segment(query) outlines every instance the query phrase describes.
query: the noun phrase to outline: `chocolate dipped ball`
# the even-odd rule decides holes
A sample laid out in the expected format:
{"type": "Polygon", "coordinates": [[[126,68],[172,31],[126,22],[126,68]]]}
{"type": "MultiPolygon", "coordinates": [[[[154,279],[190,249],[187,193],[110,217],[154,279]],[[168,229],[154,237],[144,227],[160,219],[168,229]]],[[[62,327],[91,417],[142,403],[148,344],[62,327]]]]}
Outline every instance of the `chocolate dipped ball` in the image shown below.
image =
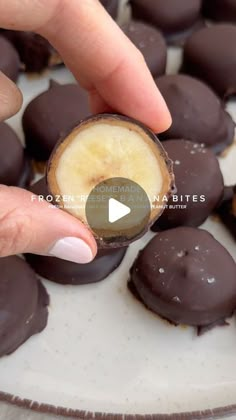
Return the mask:
{"type": "Polygon", "coordinates": [[[183,69],[184,72],[201,79],[210,85],[221,98],[226,98],[236,93],[236,26],[229,24],[220,24],[204,28],[198,31],[189,38],[184,48],[183,69]]]}
{"type": "Polygon", "coordinates": [[[221,219],[224,224],[228,229],[235,239],[236,241],[236,186],[232,187],[225,187],[223,200],[222,200],[221,204],[218,209],[218,213],[221,219]]]}
{"type": "Polygon", "coordinates": [[[9,354],[13,352],[28,339],[33,335],[42,331],[47,325],[49,297],[42,283],[37,278],[34,272],[24,260],[16,256],[5,257],[0,259],[0,269],[1,273],[0,286],[0,357],[9,354]]]}
{"type": "Polygon", "coordinates": [[[27,189],[34,177],[34,169],[30,160],[27,156],[24,156],[23,168],[20,176],[18,180],[17,186],[20,188],[27,189]]]}
{"type": "Polygon", "coordinates": [[[100,1],[103,6],[111,16],[114,19],[116,19],[118,15],[119,0],[100,0],[100,1]]]}
{"type": "Polygon", "coordinates": [[[62,85],[52,80],[50,80],[49,89],[38,96],[31,101],[26,108],[23,117],[22,123],[25,136],[26,148],[29,156],[38,161],[47,161],[56,143],[59,139],[64,134],[74,125],[84,118],[89,115],[88,95],[78,84],[68,84],[62,85]]]}
{"type": "Polygon", "coordinates": [[[101,248],[113,248],[126,246],[141,237],[163,212],[162,198],[169,197],[173,190],[174,180],[172,164],[161,144],[153,132],[140,122],[126,116],[111,114],[100,114],[85,119],[63,138],[57,144],[51,155],[47,168],[47,183],[52,196],[58,198],[57,203],[61,208],[80,220],[93,234],[101,248]],[[120,217],[110,220],[110,205],[111,196],[115,203],[123,203],[122,212],[125,205],[125,218],[120,217]],[[69,204],[62,198],[68,196],[73,199],[73,205],[69,204]]]}
{"type": "Polygon", "coordinates": [[[1,71],[9,78],[13,81],[16,82],[20,69],[20,59],[18,54],[16,50],[9,41],[2,36],[0,36],[0,71],[1,71]]]}
{"type": "Polygon", "coordinates": [[[46,39],[39,35],[33,32],[22,31],[6,30],[2,30],[2,35],[10,41],[14,46],[18,52],[22,65],[22,69],[26,72],[35,72],[39,73],[48,68],[63,63],[59,55],[46,39]]]}
{"type": "Polygon", "coordinates": [[[130,271],[131,288],[145,305],[148,308],[173,324],[184,324],[204,328],[224,323],[225,319],[233,314],[236,307],[236,265],[233,259],[226,249],[208,232],[200,229],[185,227],[181,227],[158,233],[151,241],[139,254],[130,271]]]}
{"type": "Polygon", "coordinates": [[[175,182],[177,189],[177,193],[170,198],[166,209],[158,221],[153,225],[152,230],[156,231],[168,229],[180,226],[187,226],[198,227],[204,222],[217,206],[222,198],[224,189],[224,185],[223,178],[218,161],[214,153],[209,149],[204,148],[202,145],[181,139],[176,140],[169,140],[164,143],[165,150],[174,163],[175,182]]]}
{"type": "Polygon", "coordinates": [[[172,124],[170,128],[159,136],[162,140],[183,138],[198,143],[203,144],[207,147],[212,148],[216,153],[220,153],[229,145],[233,142],[235,125],[230,115],[224,109],[219,99],[211,89],[204,83],[192,77],[181,74],[175,75],[167,75],[156,79],[156,83],[169,107],[172,117],[172,124]]]}
{"type": "Polygon", "coordinates": [[[136,21],[132,21],[122,26],[122,30],[140,51],[143,55],[147,65],[154,78],[165,73],[167,58],[167,48],[166,43],[161,33],[151,25],[141,22],[136,21]]]}
{"type": "Polygon", "coordinates": [[[28,186],[32,178],[32,171],[31,166],[26,156],[25,157],[24,149],[18,137],[12,128],[6,123],[3,121],[0,125],[0,183],[10,186],[18,186],[23,188],[28,186]]]}
{"type": "Polygon", "coordinates": [[[132,14],[135,19],[142,20],[152,24],[157,28],[161,30],[166,38],[168,43],[173,44],[182,44],[187,37],[202,24],[201,15],[201,0],[129,0],[132,8],[132,14]]]}
{"type": "Polygon", "coordinates": [[[236,21],[236,1],[234,0],[203,0],[203,15],[208,19],[220,22],[230,22],[235,23],[236,21]]]}
{"type": "Polygon", "coordinates": [[[120,249],[102,250],[98,250],[98,254],[92,262],[87,264],[79,264],[68,261],[65,261],[54,257],[50,257],[31,254],[26,254],[25,256],[27,261],[31,266],[40,276],[57,283],[67,285],[79,285],[93,283],[101,281],[118,268],[124,257],[126,252],[126,248],[118,248],[120,249]]]}
{"type": "MultiPolygon", "coordinates": [[[[25,257],[27,261],[38,274],[47,279],[62,284],[79,285],[98,282],[104,279],[115,270],[116,270],[121,263],[126,253],[127,248],[121,248],[119,249],[99,249],[96,257],[91,263],[85,264],[79,264],[68,261],[65,261],[54,257],[50,257],[31,254],[26,254],[25,257]]],[[[44,199],[50,201],[51,200],[45,178],[41,178],[39,181],[30,187],[30,191],[34,194],[38,195],[41,200],[44,199]]]]}

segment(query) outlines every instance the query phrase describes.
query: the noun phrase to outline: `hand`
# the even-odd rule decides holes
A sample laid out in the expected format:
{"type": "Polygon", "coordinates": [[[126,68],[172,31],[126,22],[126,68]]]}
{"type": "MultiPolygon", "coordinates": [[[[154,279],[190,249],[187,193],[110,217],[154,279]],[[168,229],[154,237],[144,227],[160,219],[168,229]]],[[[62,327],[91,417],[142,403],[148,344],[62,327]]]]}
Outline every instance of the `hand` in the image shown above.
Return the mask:
{"type": "MultiPolygon", "coordinates": [[[[125,114],[141,121],[158,133],[168,128],[171,122],[171,118],[165,103],[152,78],[141,54],[127,38],[97,0],[9,0],[6,5],[5,0],[0,0],[0,27],[7,29],[33,31],[43,35],[58,50],[66,64],[79,82],[89,93],[91,107],[92,111],[96,113],[113,111],[125,114]]],[[[89,230],[79,221],[63,211],[50,209],[46,203],[32,202],[30,193],[15,187],[0,186],[0,256],[12,255],[17,253],[28,252],[54,256],[80,263],[90,262],[95,256],[97,249],[95,240],[89,230]]],[[[22,98],[20,90],[0,72],[0,119],[6,119],[18,111],[21,106],[22,98]]]]}

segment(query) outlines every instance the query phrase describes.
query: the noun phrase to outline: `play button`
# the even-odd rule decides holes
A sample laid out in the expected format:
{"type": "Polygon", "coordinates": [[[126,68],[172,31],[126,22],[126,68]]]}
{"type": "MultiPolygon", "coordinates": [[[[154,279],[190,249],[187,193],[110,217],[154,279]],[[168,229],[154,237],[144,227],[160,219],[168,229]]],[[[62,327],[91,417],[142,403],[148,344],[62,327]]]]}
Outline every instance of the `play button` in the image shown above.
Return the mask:
{"type": "Polygon", "coordinates": [[[112,223],[113,223],[130,214],[131,210],[129,207],[112,198],[110,199],[109,200],[109,222],[112,223]]]}
{"type": "Polygon", "coordinates": [[[143,234],[147,227],[150,217],[151,208],[149,199],[146,193],[140,185],[126,178],[111,178],[103,181],[95,186],[88,196],[86,203],[86,219],[91,229],[106,245],[115,247],[123,245],[134,240],[143,234]]]}

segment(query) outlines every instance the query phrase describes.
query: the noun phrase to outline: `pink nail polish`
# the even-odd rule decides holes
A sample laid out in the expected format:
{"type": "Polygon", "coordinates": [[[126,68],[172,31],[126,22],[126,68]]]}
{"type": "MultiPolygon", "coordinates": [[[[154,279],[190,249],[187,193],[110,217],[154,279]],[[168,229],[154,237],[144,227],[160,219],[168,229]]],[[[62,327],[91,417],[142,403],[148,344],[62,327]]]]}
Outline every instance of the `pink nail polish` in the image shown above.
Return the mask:
{"type": "Polygon", "coordinates": [[[83,264],[91,262],[93,259],[93,254],[90,247],[86,242],[79,238],[71,237],[66,237],[57,241],[53,246],[48,253],[48,255],[73,262],[83,264]]]}

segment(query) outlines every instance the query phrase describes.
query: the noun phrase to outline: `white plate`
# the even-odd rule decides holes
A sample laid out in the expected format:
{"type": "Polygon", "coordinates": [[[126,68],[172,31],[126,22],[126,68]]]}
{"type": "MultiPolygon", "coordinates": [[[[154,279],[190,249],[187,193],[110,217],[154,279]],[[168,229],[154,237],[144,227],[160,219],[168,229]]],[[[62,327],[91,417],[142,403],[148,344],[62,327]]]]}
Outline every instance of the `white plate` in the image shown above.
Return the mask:
{"type": "MultiPolygon", "coordinates": [[[[173,327],[145,309],[127,290],[127,282],[129,275],[129,269],[139,249],[145,245],[152,235],[151,232],[131,246],[120,268],[101,283],[75,287],[58,285],[45,281],[51,300],[48,326],[44,332],[33,337],[13,354],[0,360],[0,388],[2,392],[53,406],[68,409],[107,413],[140,414],[165,413],[199,411],[236,404],[236,331],[235,318],[231,320],[229,327],[215,329],[198,338],[193,328],[173,327]]],[[[28,79],[21,75],[19,85],[24,94],[24,106],[36,95],[47,88],[49,77],[65,83],[74,79],[66,69],[57,69],[37,79],[28,79]]],[[[236,260],[236,244],[222,225],[210,219],[204,225],[231,253],[236,260]]],[[[236,146],[235,144],[225,158],[220,161],[226,184],[236,183],[236,146]]],[[[175,71],[179,64],[179,50],[170,50],[168,67],[170,73],[175,71]]],[[[21,122],[21,112],[9,121],[22,137],[21,122]]],[[[236,103],[231,102],[230,110],[236,118],[236,103]]],[[[24,406],[33,404],[20,401],[24,406]]],[[[80,413],[81,418],[87,413],[80,413]]]]}

